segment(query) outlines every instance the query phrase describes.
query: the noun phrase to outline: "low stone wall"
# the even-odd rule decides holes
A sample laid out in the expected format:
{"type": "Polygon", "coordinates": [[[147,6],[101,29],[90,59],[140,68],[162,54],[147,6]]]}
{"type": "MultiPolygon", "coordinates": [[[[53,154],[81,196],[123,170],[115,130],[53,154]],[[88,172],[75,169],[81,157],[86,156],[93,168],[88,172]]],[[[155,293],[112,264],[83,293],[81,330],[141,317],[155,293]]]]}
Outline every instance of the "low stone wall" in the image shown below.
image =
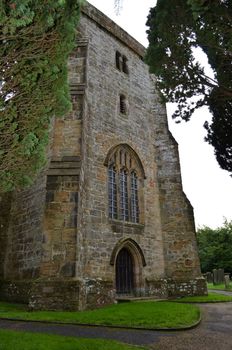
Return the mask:
{"type": "MultiPolygon", "coordinates": [[[[0,300],[22,303],[28,304],[29,310],[68,310],[72,311],[98,308],[107,305],[115,303],[116,299],[116,293],[111,280],[94,279],[85,279],[81,281],[75,280],[35,280],[30,282],[26,281],[18,281],[12,282],[4,281],[0,281],[0,300]]],[[[150,280],[146,280],[146,287],[143,297],[169,298],[185,296],[203,295],[207,295],[206,279],[200,277],[189,281],[176,281],[168,279],[150,280]]]]}
{"type": "Polygon", "coordinates": [[[59,280],[51,281],[37,280],[35,281],[0,281],[0,300],[11,302],[14,302],[28,304],[28,308],[31,310],[79,310],[79,289],[80,282],[71,280],[69,281],[59,280]]]}
{"type": "Polygon", "coordinates": [[[39,280],[34,282],[32,288],[29,303],[29,310],[71,310],[79,310],[79,303],[80,285],[79,281],[69,280],[53,280],[47,281],[39,280]]]}
{"type": "Polygon", "coordinates": [[[206,281],[203,277],[199,277],[188,281],[184,280],[185,281],[177,280],[173,280],[169,279],[167,284],[168,286],[168,295],[169,297],[190,296],[199,296],[206,295],[208,294],[206,281]]]}
{"type": "Polygon", "coordinates": [[[83,288],[84,294],[82,297],[82,308],[85,309],[92,309],[97,308],[114,303],[115,301],[115,290],[113,287],[113,282],[110,280],[95,279],[95,280],[86,279],[83,283],[84,284],[83,288]]]}
{"type": "Polygon", "coordinates": [[[168,296],[168,288],[167,281],[166,279],[154,280],[148,280],[147,278],[146,283],[146,292],[145,296],[163,298],[167,298],[168,296]]]}
{"type": "Polygon", "coordinates": [[[205,279],[202,277],[189,280],[175,280],[171,279],[149,280],[146,281],[146,296],[153,297],[151,296],[162,298],[169,298],[183,296],[188,296],[207,295],[207,287],[205,279]]]}
{"type": "MultiPolygon", "coordinates": [[[[113,282],[109,280],[95,279],[85,279],[81,281],[73,280],[45,280],[23,281],[0,281],[0,300],[27,304],[30,310],[68,310],[72,311],[79,310],[89,310],[115,303],[116,299],[116,294],[113,286],[113,282]]],[[[205,278],[200,277],[187,281],[175,281],[170,279],[146,280],[146,287],[143,293],[137,296],[145,297],[172,298],[184,296],[207,295],[207,290],[205,278]]]]}
{"type": "Polygon", "coordinates": [[[30,295],[31,295],[32,283],[31,281],[4,281],[0,280],[0,300],[4,301],[20,303],[27,304],[29,303],[30,295]]]}

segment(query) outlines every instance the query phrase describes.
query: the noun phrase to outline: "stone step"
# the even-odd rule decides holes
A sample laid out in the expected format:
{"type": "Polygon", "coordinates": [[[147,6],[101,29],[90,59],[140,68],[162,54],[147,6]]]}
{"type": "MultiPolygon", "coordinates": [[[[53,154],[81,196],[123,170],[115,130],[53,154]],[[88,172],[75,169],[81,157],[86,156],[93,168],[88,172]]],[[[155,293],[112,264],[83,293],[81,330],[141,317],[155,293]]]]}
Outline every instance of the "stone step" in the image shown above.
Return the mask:
{"type": "Polygon", "coordinates": [[[157,296],[158,297],[152,296],[142,297],[126,296],[119,296],[115,298],[118,303],[124,302],[128,302],[141,301],[150,301],[154,300],[155,301],[165,300],[167,299],[163,299],[157,296]]]}

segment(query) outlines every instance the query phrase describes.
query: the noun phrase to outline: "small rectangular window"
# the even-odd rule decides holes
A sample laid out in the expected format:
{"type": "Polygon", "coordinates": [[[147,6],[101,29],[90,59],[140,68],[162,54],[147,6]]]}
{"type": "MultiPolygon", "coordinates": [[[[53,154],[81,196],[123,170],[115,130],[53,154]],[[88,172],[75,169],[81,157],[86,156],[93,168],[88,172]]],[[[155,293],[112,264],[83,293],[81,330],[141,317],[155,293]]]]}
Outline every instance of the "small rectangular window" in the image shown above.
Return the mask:
{"type": "Polygon", "coordinates": [[[124,95],[120,95],[120,113],[125,114],[127,114],[127,104],[126,97],[124,95]]]}

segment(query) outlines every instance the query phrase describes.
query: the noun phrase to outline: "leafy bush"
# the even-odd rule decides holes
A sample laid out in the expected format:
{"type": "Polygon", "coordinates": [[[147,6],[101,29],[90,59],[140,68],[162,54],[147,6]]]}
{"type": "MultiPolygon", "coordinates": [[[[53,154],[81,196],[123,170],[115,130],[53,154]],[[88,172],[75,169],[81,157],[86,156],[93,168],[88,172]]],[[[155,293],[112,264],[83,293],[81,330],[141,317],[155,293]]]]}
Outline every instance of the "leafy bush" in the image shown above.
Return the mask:
{"type": "Polygon", "coordinates": [[[214,229],[205,226],[197,231],[197,239],[202,272],[212,271],[214,269],[223,268],[227,273],[231,273],[232,271],[232,221],[230,222],[225,221],[222,227],[214,229]]]}

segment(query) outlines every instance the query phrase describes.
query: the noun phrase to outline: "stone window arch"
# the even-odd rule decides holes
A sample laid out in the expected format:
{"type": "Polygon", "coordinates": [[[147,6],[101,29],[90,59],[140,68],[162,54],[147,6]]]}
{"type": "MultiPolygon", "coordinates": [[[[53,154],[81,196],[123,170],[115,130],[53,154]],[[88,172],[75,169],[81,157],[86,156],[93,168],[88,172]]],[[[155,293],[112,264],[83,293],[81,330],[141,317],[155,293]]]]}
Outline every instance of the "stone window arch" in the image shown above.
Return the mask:
{"type": "Polygon", "coordinates": [[[144,198],[143,192],[145,173],[141,162],[135,151],[127,144],[120,144],[110,150],[106,158],[105,164],[108,169],[108,218],[137,224],[144,223],[144,198]]]}

